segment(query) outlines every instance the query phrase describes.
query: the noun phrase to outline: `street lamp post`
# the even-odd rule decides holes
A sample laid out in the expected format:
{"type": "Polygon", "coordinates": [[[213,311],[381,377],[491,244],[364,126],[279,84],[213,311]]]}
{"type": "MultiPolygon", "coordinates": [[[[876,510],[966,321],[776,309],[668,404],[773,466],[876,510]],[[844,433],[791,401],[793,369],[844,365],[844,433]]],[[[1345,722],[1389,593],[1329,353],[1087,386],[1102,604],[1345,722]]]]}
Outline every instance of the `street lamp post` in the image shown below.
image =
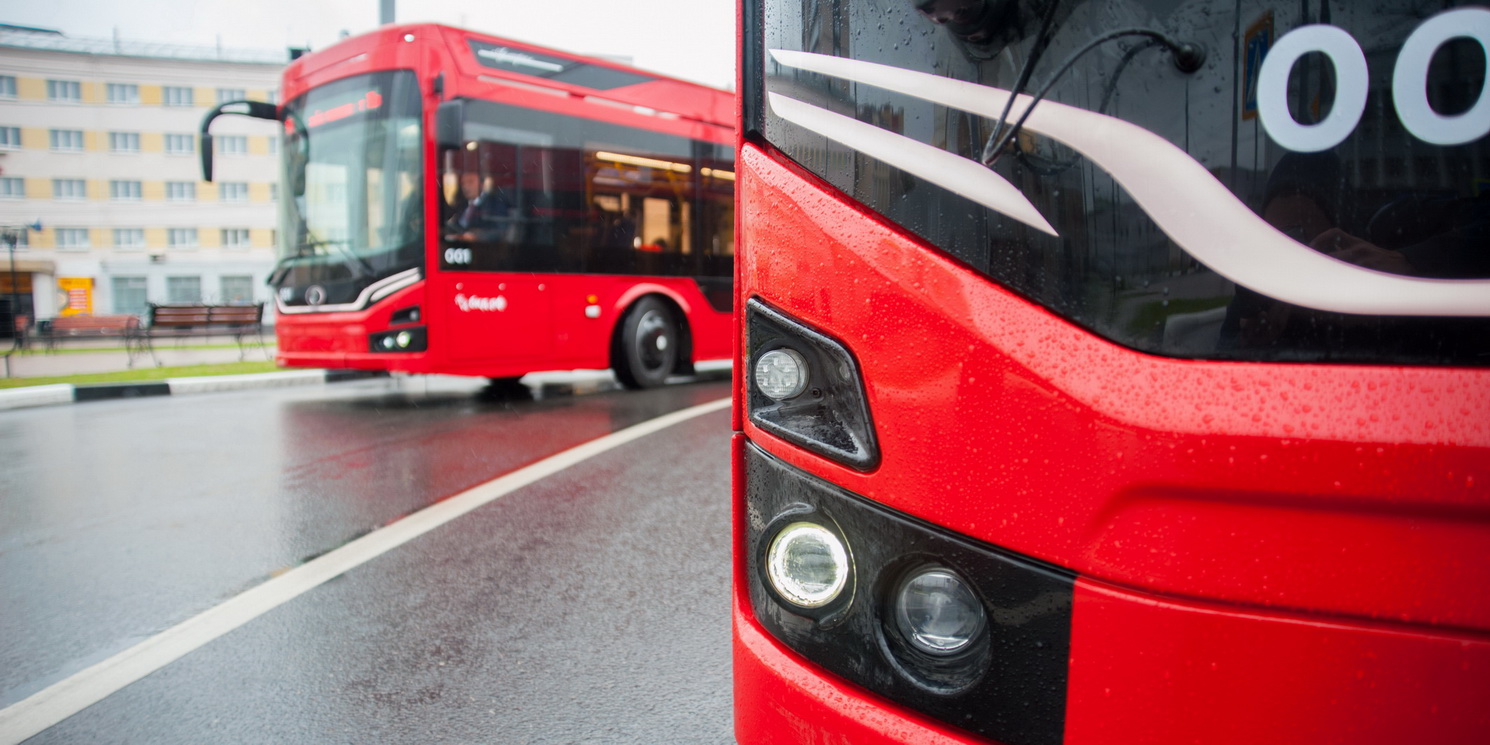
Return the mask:
{"type": "Polygon", "coordinates": [[[12,341],[10,348],[4,353],[6,378],[11,377],[10,357],[20,349],[22,331],[16,323],[19,312],[19,299],[15,251],[21,236],[29,229],[40,230],[40,222],[33,225],[12,225],[0,226],[0,239],[6,244],[8,257],[10,308],[9,328],[4,331],[9,334],[12,341]]]}

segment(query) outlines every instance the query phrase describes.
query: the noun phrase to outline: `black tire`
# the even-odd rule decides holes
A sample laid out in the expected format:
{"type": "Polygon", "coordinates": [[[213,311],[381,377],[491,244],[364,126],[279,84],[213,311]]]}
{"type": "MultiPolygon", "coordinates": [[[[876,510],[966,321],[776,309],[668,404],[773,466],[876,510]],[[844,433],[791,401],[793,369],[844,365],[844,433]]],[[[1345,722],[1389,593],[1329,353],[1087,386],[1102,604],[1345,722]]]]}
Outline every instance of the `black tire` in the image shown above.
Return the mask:
{"type": "Polygon", "coordinates": [[[676,367],[682,339],[677,322],[669,307],[657,297],[644,297],[630,308],[623,319],[613,356],[616,376],[625,387],[633,389],[651,388],[661,385],[676,367]]]}

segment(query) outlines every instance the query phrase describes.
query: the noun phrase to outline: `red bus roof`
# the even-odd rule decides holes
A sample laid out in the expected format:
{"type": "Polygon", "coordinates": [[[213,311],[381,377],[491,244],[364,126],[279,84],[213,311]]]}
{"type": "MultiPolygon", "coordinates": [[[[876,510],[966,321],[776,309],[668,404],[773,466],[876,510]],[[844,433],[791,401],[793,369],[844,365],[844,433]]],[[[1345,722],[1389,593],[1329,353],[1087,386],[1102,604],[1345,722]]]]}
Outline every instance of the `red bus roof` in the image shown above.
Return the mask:
{"type": "Polygon", "coordinates": [[[497,81],[550,93],[650,109],[681,118],[732,128],[734,124],[734,93],[617,63],[444,25],[432,24],[387,25],[367,34],[352,37],[296,60],[285,70],[285,100],[296,97],[307,88],[344,76],[335,68],[355,60],[359,71],[422,67],[430,61],[416,52],[406,41],[439,39],[455,69],[445,79],[446,97],[466,96],[480,81],[497,81]]]}

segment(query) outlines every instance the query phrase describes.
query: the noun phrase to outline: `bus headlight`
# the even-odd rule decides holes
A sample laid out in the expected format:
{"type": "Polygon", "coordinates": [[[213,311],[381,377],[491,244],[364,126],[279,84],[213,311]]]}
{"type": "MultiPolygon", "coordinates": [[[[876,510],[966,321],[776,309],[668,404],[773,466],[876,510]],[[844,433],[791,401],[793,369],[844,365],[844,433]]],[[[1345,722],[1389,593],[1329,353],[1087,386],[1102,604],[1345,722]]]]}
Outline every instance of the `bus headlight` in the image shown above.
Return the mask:
{"type": "Polygon", "coordinates": [[[844,543],[835,533],[820,525],[809,522],[795,522],[784,527],[771,542],[766,558],[766,573],[773,588],[784,600],[803,608],[819,608],[835,600],[846,586],[851,569],[848,551],[844,543]]]}
{"type": "Polygon", "coordinates": [[[987,623],[982,604],[966,582],[954,572],[936,566],[914,573],[901,582],[895,596],[894,609],[896,628],[913,647],[930,655],[943,656],[958,653],[983,636],[987,623]]]}
{"type": "Polygon", "coordinates": [[[403,352],[421,352],[427,350],[428,344],[426,327],[417,326],[395,331],[387,331],[370,334],[368,338],[369,350],[374,353],[403,352]]]}
{"type": "Polygon", "coordinates": [[[807,387],[809,378],[806,360],[800,353],[789,348],[777,348],[762,354],[754,367],[755,384],[764,395],[771,399],[779,401],[800,395],[807,387]]]}

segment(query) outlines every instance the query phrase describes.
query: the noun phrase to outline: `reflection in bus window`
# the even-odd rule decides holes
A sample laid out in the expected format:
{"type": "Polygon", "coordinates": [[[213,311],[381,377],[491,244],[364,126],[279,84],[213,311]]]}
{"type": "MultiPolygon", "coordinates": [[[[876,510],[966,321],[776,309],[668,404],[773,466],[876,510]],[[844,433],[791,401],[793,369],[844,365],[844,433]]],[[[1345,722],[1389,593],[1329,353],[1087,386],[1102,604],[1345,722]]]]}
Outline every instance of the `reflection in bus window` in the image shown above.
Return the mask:
{"type": "Polygon", "coordinates": [[[472,270],[729,277],[733,258],[733,154],[725,147],[621,126],[474,101],[468,108],[464,147],[443,152],[442,192],[446,200],[442,237],[447,245],[472,248],[472,270]]]}

